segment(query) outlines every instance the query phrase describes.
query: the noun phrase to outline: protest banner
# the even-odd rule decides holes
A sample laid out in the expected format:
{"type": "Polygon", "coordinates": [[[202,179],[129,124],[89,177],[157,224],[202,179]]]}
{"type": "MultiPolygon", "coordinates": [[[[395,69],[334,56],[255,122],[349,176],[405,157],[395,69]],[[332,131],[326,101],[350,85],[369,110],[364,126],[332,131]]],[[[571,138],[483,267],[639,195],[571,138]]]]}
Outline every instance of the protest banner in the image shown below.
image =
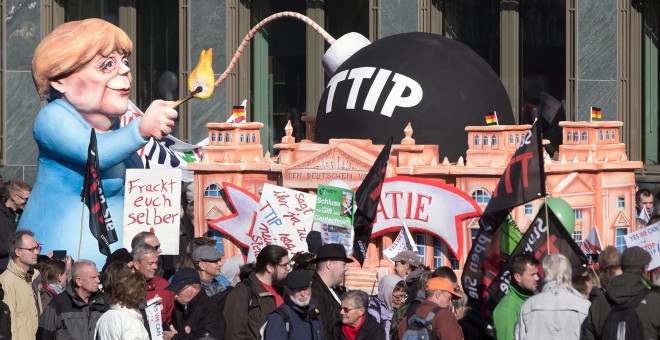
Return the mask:
{"type": "Polygon", "coordinates": [[[130,169],[126,170],[124,214],[123,247],[130,251],[132,238],[138,233],[144,231],[151,231],[157,236],[161,244],[162,255],[178,255],[179,249],[180,216],[181,206],[181,169],[171,169],[159,168],[157,169],[130,169]]]}
{"type": "Polygon", "coordinates": [[[307,251],[306,237],[312,226],[316,202],[316,196],[298,191],[269,184],[264,184],[260,202],[260,206],[251,235],[251,244],[248,252],[247,263],[255,261],[261,250],[267,245],[274,244],[286,248],[290,254],[301,251],[307,251]]]}
{"type": "Polygon", "coordinates": [[[157,296],[147,301],[147,306],[145,310],[150,330],[151,340],[163,340],[163,322],[161,314],[162,304],[162,298],[157,296]]]}
{"type": "Polygon", "coordinates": [[[417,251],[417,247],[414,241],[405,221],[402,221],[403,225],[400,232],[397,237],[392,244],[387,249],[383,251],[383,254],[387,256],[390,261],[392,261],[391,259],[398,254],[403,251],[417,251]]]}
{"type": "Polygon", "coordinates": [[[316,208],[314,216],[314,222],[345,227],[353,227],[353,205],[355,194],[353,190],[325,185],[322,184],[318,186],[316,201],[316,208]]]}
{"type": "Polygon", "coordinates": [[[652,258],[648,268],[650,270],[660,267],[660,221],[647,227],[625,235],[626,247],[639,246],[650,254],[652,258]]]}

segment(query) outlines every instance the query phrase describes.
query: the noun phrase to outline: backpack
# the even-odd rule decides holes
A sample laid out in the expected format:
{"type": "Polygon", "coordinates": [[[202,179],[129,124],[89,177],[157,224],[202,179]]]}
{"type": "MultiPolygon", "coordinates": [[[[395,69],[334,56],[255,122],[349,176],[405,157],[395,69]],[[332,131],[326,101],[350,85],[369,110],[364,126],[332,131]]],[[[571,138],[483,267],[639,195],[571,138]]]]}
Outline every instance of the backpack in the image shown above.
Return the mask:
{"type": "MultiPolygon", "coordinates": [[[[281,307],[276,309],[273,313],[277,313],[281,315],[284,321],[286,331],[290,338],[290,319],[288,313],[281,307]]],[[[267,326],[268,322],[267,320],[261,328],[260,328],[258,340],[261,340],[266,339],[265,334],[265,330],[267,326]]]]}
{"type": "MultiPolygon", "coordinates": [[[[259,307],[259,297],[256,293],[252,282],[248,277],[240,281],[245,285],[247,290],[247,294],[249,298],[248,303],[248,310],[259,307]]],[[[212,300],[216,305],[221,314],[223,313],[225,306],[226,300],[228,295],[233,291],[234,287],[228,286],[224,291],[217,294],[211,297],[212,300]]],[[[220,330],[219,334],[221,334],[224,336],[226,329],[226,323],[223,317],[218,320],[220,330]]],[[[221,338],[217,340],[222,340],[222,336],[221,338]]]]}
{"type": "Polygon", "coordinates": [[[646,296],[650,290],[645,289],[624,305],[617,305],[607,296],[608,301],[612,308],[605,319],[602,331],[602,340],[634,340],[643,339],[643,326],[635,310],[646,296]]]}
{"type": "Polygon", "coordinates": [[[408,319],[407,324],[407,328],[403,335],[401,340],[427,340],[436,339],[435,335],[433,331],[433,327],[432,322],[437,312],[443,308],[440,307],[435,307],[429,313],[426,318],[424,318],[414,315],[408,319]]]}

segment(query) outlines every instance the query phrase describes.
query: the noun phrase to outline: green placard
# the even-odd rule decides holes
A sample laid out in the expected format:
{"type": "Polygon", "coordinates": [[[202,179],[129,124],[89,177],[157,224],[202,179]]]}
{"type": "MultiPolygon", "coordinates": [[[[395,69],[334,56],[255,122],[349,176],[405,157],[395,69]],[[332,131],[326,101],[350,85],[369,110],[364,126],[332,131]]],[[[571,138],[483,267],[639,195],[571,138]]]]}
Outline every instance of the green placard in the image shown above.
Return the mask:
{"type": "Polygon", "coordinates": [[[316,208],[314,218],[314,222],[330,225],[349,227],[353,227],[353,205],[355,194],[353,190],[325,185],[318,185],[316,208]]]}

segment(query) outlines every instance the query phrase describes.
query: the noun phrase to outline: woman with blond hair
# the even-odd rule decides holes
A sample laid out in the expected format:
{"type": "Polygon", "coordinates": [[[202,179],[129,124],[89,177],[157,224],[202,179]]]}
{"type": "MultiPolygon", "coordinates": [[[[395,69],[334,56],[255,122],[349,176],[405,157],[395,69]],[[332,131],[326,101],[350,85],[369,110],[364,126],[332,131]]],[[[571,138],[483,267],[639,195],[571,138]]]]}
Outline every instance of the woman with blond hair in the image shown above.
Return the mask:
{"type": "MultiPolygon", "coordinates": [[[[38,113],[32,132],[39,150],[36,181],[29,200],[19,224],[19,228],[34,230],[36,238],[45,244],[45,251],[78,248],[80,239],[71,229],[80,224],[80,194],[83,184],[92,128],[97,134],[98,177],[102,180],[104,197],[110,217],[105,220],[109,240],[122,239],[124,186],[126,168],[144,167],[136,153],[152,137],[158,139],[171,132],[177,113],[170,102],[155,100],[142,115],[120,129],[119,118],[127,112],[132,78],[127,60],[134,46],[124,31],[108,22],[94,18],[62,24],[45,37],[35,50],[32,65],[33,79],[40,97],[49,102],[38,113]]],[[[87,216],[84,220],[82,243],[79,256],[102,264],[105,258],[94,245],[99,243],[90,230],[87,216]]],[[[109,245],[112,252],[121,246],[121,241],[109,245]]]]}
{"type": "Polygon", "coordinates": [[[120,270],[110,283],[112,288],[109,295],[109,300],[111,305],[109,310],[101,316],[97,323],[95,331],[94,339],[99,340],[120,340],[124,339],[137,340],[149,340],[149,334],[144,325],[144,321],[141,313],[139,309],[141,302],[146,298],[146,284],[144,279],[140,273],[133,273],[128,270],[120,270]]]}

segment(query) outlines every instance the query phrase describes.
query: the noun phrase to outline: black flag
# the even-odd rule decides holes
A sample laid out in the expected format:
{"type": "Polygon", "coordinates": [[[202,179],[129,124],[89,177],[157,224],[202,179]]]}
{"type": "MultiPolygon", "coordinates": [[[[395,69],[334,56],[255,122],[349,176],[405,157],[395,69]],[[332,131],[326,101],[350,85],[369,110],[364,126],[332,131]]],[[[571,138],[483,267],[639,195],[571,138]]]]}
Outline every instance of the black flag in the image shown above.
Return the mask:
{"type": "Polygon", "coordinates": [[[110,252],[109,245],[119,240],[114,228],[113,222],[108,209],[99,174],[99,164],[96,137],[94,129],[92,128],[88,150],[88,155],[83,186],[81,194],[81,198],[83,202],[89,209],[90,214],[89,219],[89,226],[92,234],[98,241],[99,249],[102,254],[109,256],[110,252]]]}
{"type": "Polygon", "coordinates": [[[501,265],[500,256],[500,237],[499,228],[512,208],[546,195],[545,186],[545,177],[542,154],[543,156],[540,125],[538,121],[524,137],[505,170],[479,222],[480,229],[472,244],[472,247],[466,259],[462,277],[463,286],[470,302],[476,309],[483,309],[485,299],[488,293],[487,289],[499,274],[501,265]]]}
{"type": "Polygon", "coordinates": [[[383,183],[384,181],[392,144],[392,137],[390,137],[356,192],[356,202],[357,208],[354,215],[354,230],[353,255],[360,264],[362,266],[366,257],[367,250],[371,236],[373,222],[376,216],[378,206],[383,183]]]}
{"type": "MultiPolygon", "coordinates": [[[[573,278],[581,276],[585,269],[589,259],[584,254],[561,222],[556,216],[551,209],[548,209],[548,218],[551,223],[546,223],[545,219],[545,208],[542,206],[533,222],[525,233],[521,241],[511,255],[526,253],[532,254],[540,263],[548,254],[548,246],[550,253],[560,253],[568,258],[572,266],[572,272],[573,278]],[[548,234],[550,238],[548,243],[548,234]]],[[[486,308],[495,306],[506,294],[508,290],[508,284],[511,280],[511,276],[508,269],[509,263],[507,262],[505,269],[501,272],[488,289],[488,299],[486,303],[486,308]]],[[[542,269],[539,267],[539,275],[543,277],[542,269]]]]}

